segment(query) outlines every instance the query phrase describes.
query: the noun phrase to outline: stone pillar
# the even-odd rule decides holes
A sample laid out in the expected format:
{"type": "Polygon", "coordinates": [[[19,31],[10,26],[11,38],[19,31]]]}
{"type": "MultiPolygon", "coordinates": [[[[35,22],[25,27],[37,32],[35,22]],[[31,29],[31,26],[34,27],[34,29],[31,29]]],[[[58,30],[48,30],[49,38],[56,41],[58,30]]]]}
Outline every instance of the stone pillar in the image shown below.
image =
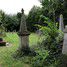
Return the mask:
{"type": "Polygon", "coordinates": [[[19,33],[18,33],[20,40],[19,50],[24,51],[28,51],[29,47],[29,32],[27,30],[26,22],[26,18],[24,14],[24,10],[22,8],[21,13],[22,15],[21,20],[19,33]]]}
{"type": "Polygon", "coordinates": [[[62,53],[67,55],[67,26],[65,26],[64,33],[64,37],[63,46],[62,53]]]}
{"type": "Polygon", "coordinates": [[[63,31],[64,29],[63,19],[63,15],[61,13],[59,21],[59,30],[63,31]]]}

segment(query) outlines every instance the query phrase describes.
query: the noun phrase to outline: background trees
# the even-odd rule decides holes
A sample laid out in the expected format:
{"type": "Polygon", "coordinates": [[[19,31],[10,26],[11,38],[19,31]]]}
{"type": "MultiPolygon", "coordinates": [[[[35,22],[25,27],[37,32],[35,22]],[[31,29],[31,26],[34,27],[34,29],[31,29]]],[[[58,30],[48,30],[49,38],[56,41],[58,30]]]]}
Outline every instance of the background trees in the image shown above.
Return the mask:
{"type": "Polygon", "coordinates": [[[34,6],[33,6],[29,13],[27,17],[27,22],[28,30],[32,32],[32,31],[36,31],[37,30],[37,26],[36,28],[35,24],[38,24],[41,13],[42,15],[41,8],[40,7],[34,6]]]}
{"type": "Polygon", "coordinates": [[[4,25],[6,29],[6,31],[15,31],[13,30],[17,31],[18,29],[18,27],[19,23],[16,15],[5,15],[4,21],[4,25]]]}
{"type": "Polygon", "coordinates": [[[66,7],[65,9],[66,1],[64,0],[39,0],[42,6],[42,8],[34,6],[30,11],[27,17],[27,25],[29,30],[31,31],[35,31],[39,28],[36,26],[35,25],[37,24],[44,25],[43,21],[44,23],[44,19],[43,16],[45,16],[49,18],[54,22],[58,22],[59,25],[59,15],[62,14],[63,14],[64,18],[64,23],[66,26],[66,20],[67,22],[66,18],[67,14],[66,13],[66,7]]]}
{"type": "MultiPolygon", "coordinates": [[[[41,2],[42,8],[44,12],[45,13],[45,11],[46,9],[48,13],[47,14],[48,17],[53,20],[58,22],[59,16],[61,13],[62,13],[64,17],[64,22],[66,26],[66,24],[67,18],[66,20],[67,14],[67,12],[66,5],[67,7],[66,2],[67,4],[66,0],[38,0],[41,2]]],[[[45,15],[45,14],[44,15],[43,13],[44,17],[45,15]]]]}
{"type": "MultiPolygon", "coordinates": [[[[42,25],[46,25],[42,22],[44,22],[44,17],[43,16],[50,18],[52,21],[57,22],[59,21],[59,15],[62,13],[64,17],[64,23],[66,26],[67,22],[66,24],[67,20],[67,17],[66,19],[67,15],[67,8],[66,10],[67,5],[67,1],[65,0],[39,0],[42,6],[42,7],[33,6],[28,15],[24,15],[26,16],[27,26],[28,30],[32,32],[36,31],[38,28],[36,25],[37,24],[42,25]]],[[[0,20],[3,24],[7,32],[8,31],[15,31],[13,30],[18,31],[19,29],[19,27],[21,19],[21,13],[20,12],[16,14],[18,15],[9,15],[5,14],[5,11],[4,13],[1,9],[0,12],[0,20]]]]}
{"type": "Polygon", "coordinates": [[[45,12],[46,9],[48,12],[48,17],[54,21],[54,23],[56,19],[58,14],[57,13],[59,13],[60,14],[62,9],[63,12],[62,7],[63,9],[63,0],[40,0],[42,6],[42,10],[43,8],[45,12]],[[56,11],[57,11],[58,12],[56,12],[56,11]]]}
{"type": "Polygon", "coordinates": [[[5,27],[5,31],[18,31],[19,27],[19,21],[17,17],[17,15],[9,15],[5,14],[1,9],[0,11],[0,23],[1,21],[4,27],[5,27]]]}

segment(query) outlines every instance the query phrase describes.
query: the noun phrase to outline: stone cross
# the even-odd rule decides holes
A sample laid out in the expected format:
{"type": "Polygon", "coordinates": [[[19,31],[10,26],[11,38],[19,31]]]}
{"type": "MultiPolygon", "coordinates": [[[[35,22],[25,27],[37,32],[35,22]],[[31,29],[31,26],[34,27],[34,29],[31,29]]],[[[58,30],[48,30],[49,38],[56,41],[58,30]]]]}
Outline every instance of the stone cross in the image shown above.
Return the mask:
{"type": "Polygon", "coordinates": [[[20,44],[19,49],[22,50],[27,51],[25,50],[29,49],[29,32],[27,30],[26,22],[26,18],[24,14],[24,10],[22,8],[21,12],[22,16],[21,17],[20,29],[19,32],[20,44]]]}
{"type": "Polygon", "coordinates": [[[59,21],[59,30],[64,31],[64,27],[63,20],[63,15],[61,13],[59,21]]]}

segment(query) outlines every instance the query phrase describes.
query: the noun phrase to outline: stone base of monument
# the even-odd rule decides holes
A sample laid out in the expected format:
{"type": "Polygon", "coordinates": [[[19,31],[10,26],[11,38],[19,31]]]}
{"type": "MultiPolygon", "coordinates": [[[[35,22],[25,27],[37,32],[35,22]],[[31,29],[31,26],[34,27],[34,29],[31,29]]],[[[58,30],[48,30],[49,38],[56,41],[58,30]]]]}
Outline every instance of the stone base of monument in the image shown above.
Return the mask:
{"type": "Polygon", "coordinates": [[[17,59],[24,56],[36,56],[37,53],[33,50],[29,48],[24,48],[26,49],[18,50],[13,54],[13,58],[16,58],[17,59]]]}
{"type": "Polygon", "coordinates": [[[22,48],[22,52],[24,55],[35,56],[36,56],[36,53],[33,49],[27,48],[23,49],[22,48]]]}

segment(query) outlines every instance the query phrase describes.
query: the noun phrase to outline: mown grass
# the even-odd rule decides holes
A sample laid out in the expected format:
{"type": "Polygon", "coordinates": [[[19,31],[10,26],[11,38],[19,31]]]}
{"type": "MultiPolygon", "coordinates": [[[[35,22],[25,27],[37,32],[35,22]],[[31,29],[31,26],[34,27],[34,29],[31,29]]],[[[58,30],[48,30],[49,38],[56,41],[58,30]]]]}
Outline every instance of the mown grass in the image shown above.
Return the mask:
{"type": "MultiPolygon", "coordinates": [[[[5,41],[11,43],[9,44],[13,44],[12,45],[8,47],[4,46],[5,47],[0,47],[0,67],[30,67],[30,65],[24,63],[23,60],[17,60],[12,57],[13,54],[17,49],[19,45],[19,38],[17,34],[15,33],[6,33],[6,37],[4,37],[4,39],[5,41]]],[[[32,33],[29,37],[29,42],[30,46],[38,44],[37,43],[39,38],[38,35],[33,33],[33,35],[32,33]]]]}

